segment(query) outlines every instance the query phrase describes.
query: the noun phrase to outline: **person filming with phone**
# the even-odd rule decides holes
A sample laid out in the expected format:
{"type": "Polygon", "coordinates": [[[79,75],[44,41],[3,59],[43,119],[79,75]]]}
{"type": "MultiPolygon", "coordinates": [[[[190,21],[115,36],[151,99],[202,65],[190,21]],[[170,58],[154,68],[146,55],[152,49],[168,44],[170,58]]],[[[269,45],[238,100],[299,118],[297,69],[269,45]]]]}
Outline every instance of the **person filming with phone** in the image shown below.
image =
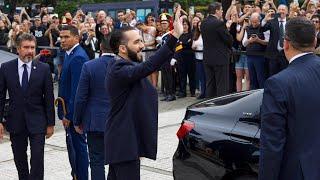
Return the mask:
{"type": "Polygon", "coordinates": [[[250,18],[250,25],[246,28],[244,36],[242,42],[244,47],[246,47],[247,55],[248,66],[250,77],[250,85],[251,89],[256,89],[263,88],[266,77],[265,76],[265,59],[263,55],[264,52],[267,44],[268,44],[269,38],[262,30],[260,23],[260,14],[258,13],[253,13],[250,18]]]}

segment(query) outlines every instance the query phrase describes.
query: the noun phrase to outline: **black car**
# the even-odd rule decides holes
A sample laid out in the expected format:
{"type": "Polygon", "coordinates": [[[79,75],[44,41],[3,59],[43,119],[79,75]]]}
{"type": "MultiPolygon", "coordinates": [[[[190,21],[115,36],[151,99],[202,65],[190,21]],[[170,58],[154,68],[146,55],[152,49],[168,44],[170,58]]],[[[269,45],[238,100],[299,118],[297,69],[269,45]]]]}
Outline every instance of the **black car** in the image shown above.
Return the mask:
{"type": "MultiPolygon", "coordinates": [[[[17,58],[19,57],[15,54],[1,50],[0,51],[0,66],[1,68],[1,64],[17,58]]],[[[8,104],[9,100],[7,98],[6,100],[6,104],[4,114],[4,120],[6,116],[8,111],[8,104]]]]}
{"type": "Polygon", "coordinates": [[[192,105],[187,108],[185,116],[177,133],[179,139],[179,143],[176,151],[173,157],[173,174],[175,180],[255,180],[258,176],[259,162],[260,114],[260,107],[262,102],[263,90],[254,90],[229,95],[203,101],[192,105]]]}

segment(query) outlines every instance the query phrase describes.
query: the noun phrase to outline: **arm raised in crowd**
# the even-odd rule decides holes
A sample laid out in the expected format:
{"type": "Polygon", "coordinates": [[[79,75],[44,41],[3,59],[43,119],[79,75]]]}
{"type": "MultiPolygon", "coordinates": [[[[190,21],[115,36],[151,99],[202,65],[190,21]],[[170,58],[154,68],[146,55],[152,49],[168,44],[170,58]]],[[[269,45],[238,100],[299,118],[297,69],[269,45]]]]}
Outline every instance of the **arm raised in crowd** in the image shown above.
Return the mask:
{"type": "Polygon", "coordinates": [[[241,28],[240,32],[237,32],[237,33],[236,37],[237,41],[241,42],[243,40],[245,32],[246,27],[248,27],[248,22],[244,22],[242,27],[241,28]]]}

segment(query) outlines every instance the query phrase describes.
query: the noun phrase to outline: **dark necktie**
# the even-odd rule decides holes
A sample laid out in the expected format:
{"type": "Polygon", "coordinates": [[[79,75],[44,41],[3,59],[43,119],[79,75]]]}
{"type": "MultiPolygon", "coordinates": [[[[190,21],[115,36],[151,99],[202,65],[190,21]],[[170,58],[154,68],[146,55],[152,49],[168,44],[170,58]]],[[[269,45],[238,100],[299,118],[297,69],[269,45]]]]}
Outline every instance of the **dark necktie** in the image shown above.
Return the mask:
{"type": "Polygon", "coordinates": [[[26,91],[28,86],[28,76],[27,65],[25,64],[23,64],[24,72],[23,70],[22,79],[22,83],[21,84],[23,91],[26,91]]]}
{"type": "Polygon", "coordinates": [[[280,30],[279,35],[280,35],[279,44],[281,48],[283,48],[284,40],[284,28],[283,21],[280,21],[280,27],[279,25],[280,30]]]}

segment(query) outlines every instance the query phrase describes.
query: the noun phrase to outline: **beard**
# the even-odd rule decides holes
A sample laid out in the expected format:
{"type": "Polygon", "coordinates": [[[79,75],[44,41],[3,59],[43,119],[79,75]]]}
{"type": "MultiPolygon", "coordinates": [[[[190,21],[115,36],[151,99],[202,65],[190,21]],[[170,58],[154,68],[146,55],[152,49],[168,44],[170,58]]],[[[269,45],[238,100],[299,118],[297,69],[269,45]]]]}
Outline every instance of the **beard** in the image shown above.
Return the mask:
{"type": "Polygon", "coordinates": [[[128,56],[130,60],[132,60],[134,62],[138,62],[138,63],[142,62],[142,58],[141,54],[139,54],[134,51],[133,51],[128,47],[126,47],[128,52],[128,56]]]}
{"type": "Polygon", "coordinates": [[[27,63],[33,60],[34,59],[34,55],[30,55],[32,54],[29,55],[25,55],[19,58],[24,62],[27,63]]]}

